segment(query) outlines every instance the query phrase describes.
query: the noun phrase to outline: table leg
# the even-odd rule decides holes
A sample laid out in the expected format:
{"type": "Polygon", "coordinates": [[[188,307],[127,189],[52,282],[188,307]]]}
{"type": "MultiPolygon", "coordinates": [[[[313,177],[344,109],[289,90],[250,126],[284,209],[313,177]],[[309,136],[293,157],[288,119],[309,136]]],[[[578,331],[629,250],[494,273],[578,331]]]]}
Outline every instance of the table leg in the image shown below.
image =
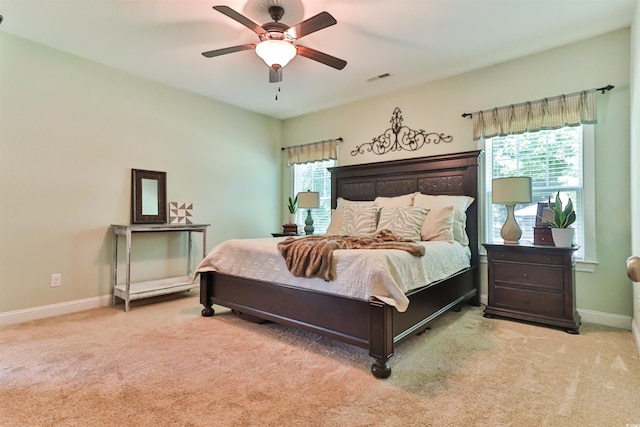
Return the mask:
{"type": "Polygon", "coordinates": [[[131,244],[132,234],[130,230],[127,230],[126,237],[127,248],[126,249],[126,268],[125,301],[125,311],[128,312],[130,308],[130,296],[131,274],[131,244]]]}
{"type": "Polygon", "coordinates": [[[114,231],[113,241],[112,256],[113,254],[112,263],[112,270],[113,274],[112,281],[112,298],[111,305],[115,307],[116,299],[115,291],[117,284],[117,278],[118,256],[118,234],[114,231]]]}

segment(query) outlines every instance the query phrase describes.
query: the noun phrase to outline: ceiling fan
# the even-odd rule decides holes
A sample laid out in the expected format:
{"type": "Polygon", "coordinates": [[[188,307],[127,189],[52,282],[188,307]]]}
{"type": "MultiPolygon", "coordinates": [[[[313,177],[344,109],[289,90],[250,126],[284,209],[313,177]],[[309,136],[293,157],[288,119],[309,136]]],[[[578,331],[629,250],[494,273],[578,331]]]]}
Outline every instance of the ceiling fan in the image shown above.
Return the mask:
{"type": "Polygon", "coordinates": [[[253,31],[258,35],[260,42],[256,44],[247,44],[204,52],[201,54],[208,58],[219,56],[235,52],[254,49],[257,53],[269,67],[269,81],[273,83],[282,81],[282,68],[297,55],[311,59],[339,70],[342,70],[348,62],[305,46],[292,44],[297,40],[312,33],[336,24],[336,20],[328,12],[322,12],[291,27],[280,22],[285,12],[281,6],[269,6],[269,14],[273,20],[261,26],[227,6],[212,6],[215,10],[235,20],[253,31]]]}

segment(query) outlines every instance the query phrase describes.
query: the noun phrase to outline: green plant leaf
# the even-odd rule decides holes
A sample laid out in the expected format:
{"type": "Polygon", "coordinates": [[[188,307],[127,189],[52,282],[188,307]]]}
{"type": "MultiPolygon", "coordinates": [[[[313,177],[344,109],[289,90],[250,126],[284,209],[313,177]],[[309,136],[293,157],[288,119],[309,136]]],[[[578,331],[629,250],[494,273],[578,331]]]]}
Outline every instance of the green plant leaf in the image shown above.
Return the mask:
{"type": "Polygon", "coordinates": [[[548,205],[553,214],[553,220],[543,220],[553,228],[567,228],[576,221],[576,215],[573,204],[571,199],[569,198],[566,206],[563,208],[559,192],[557,192],[554,203],[549,202],[548,205]]]}
{"type": "Polygon", "coordinates": [[[289,197],[288,200],[288,209],[291,214],[296,213],[297,209],[298,196],[297,195],[293,198],[289,197]]]}

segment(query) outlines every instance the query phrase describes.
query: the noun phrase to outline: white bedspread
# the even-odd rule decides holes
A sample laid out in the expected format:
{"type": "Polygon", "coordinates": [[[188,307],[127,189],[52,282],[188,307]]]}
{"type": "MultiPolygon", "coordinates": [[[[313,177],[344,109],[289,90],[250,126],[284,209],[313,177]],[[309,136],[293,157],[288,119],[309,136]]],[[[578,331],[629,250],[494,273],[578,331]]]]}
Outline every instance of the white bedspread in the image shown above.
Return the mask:
{"type": "Polygon", "coordinates": [[[402,250],[359,249],[355,250],[334,250],[333,255],[335,260],[336,280],[328,282],[320,278],[302,278],[293,276],[288,270],[284,260],[277,248],[277,243],[284,238],[237,239],[226,241],[214,247],[196,269],[196,274],[207,271],[216,271],[227,274],[327,292],[364,300],[374,297],[396,308],[402,312],[407,309],[409,301],[405,293],[411,290],[445,278],[461,270],[470,266],[470,252],[468,248],[459,244],[440,241],[420,242],[425,248],[425,257],[416,257],[402,250]]]}

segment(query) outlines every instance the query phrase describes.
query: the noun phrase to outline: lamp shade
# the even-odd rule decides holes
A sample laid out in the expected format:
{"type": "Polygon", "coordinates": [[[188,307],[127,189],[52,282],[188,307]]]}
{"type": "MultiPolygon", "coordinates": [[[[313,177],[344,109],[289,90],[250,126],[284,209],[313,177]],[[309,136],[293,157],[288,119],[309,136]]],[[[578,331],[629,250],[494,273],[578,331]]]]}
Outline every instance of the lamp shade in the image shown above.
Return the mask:
{"type": "Polygon", "coordinates": [[[305,191],[307,192],[299,192],[297,196],[298,200],[298,207],[305,209],[313,209],[319,207],[319,193],[317,192],[305,191]]]}
{"type": "Polygon", "coordinates": [[[513,177],[497,178],[492,181],[492,202],[495,204],[516,204],[529,203],[532,201],[531,178],[526,176],[519,176],[517,177],[513,177]]]}
{"type": "Polygon", "coordinates": [[[257,55],[270,67],[276,64],[283,68],[288,62],[296,56],[297,50],[291,43],[281,40],[265,40],[258,44],[255,49],[257,55]]]}

